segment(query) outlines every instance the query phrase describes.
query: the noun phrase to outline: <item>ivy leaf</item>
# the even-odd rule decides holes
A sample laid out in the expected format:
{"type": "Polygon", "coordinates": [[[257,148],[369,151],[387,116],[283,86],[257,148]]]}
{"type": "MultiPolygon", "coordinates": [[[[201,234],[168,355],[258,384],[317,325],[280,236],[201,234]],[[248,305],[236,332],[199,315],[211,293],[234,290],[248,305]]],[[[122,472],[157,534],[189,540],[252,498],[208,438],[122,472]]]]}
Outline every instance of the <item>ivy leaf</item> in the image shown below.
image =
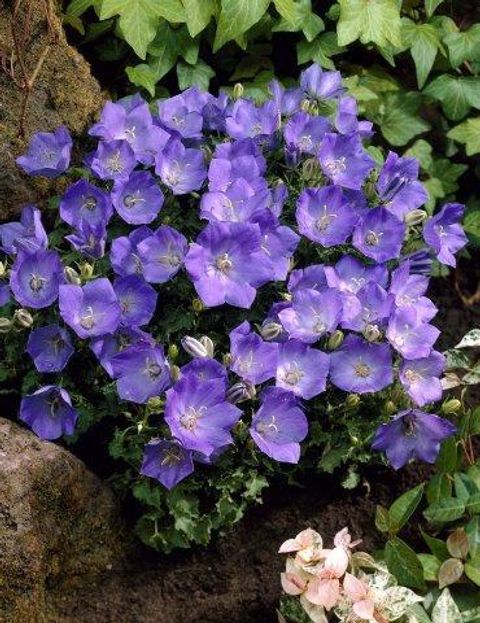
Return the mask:
{"type": "Polygon", "coordinates": [[[335,67],[330,57],[340,54],[346,49],[338,45],[337,33],[333,32],[329,32],[318,36],[314,40],[310,42],[302,39],[297,46],[297,60],[300,65],[310,62],[314,62],[326,69],[334,69],[335,67]]]}
{"type": "Polygon", "coordinates": [[[210,80],[215,74],[215,71],[200,58],[195,65],[191,65],[181,62],[177,66],[177,72],[179,87],[182,91],[194,85],[198,86],[201,89],[207,91],[209,86],[210,80]]]}
{"type": "Polygon", "coordinates": [[[234,40],[240,37],[260,20],[266,11],[271,0],[221,0],[221,11],[218,21],[216,34],[213,49],[214,52],[218,51],[223,45],[229,41],[234,40]]]}
{"type": "Polygon", "coordinates": [[[473,77],[463,77],[457,78],[448,74],[444,74],[432,81],[426,88],[424,93],[440,101],[444,112],[447,117],[452,120],[460,120],[467,114],[471,106],[480,110],[480,79],[473,77]]]}
{"type": "Polygon", "coordinates": [[[291,32],[302,31],[307,41],[310,42],[321,32],[326,28],[321,17],[312,11],[311,0],[274,0],[274,4],[276,9],[283,19],[273,29],[274,32],[284,31],[285,32],[291,32]]]}
{"type": "Polygon", "coordinates": [[[184,8],[187,27],[191,36],[194,37],[204,30],[209,23],[211,19],[216,13],[216,5],[215,0],[181,0],[184,8]]]}
{"type": "Polygon", "coordinates": [[[66,9],[66,15],[71,16],[78,17],[82,15],[92,6],[96,11],[100,8],[102,0],[72,0],[68,5],[66,9]]]}
{"type": "Polygon", "coordinates": [[[410,51],[415,64],[418,86],[422,89],[433,66],[437,53],[442,46],[437,29],[431,24],[417,24],[409,19],[402,19],[402,42],[410,48],[410,51]]]}
{"type": "Polygon", "coordinates": [[[444,41],[448,48],[450,61],[453,68],[457,68],[461,64],[466,61],[476,61],[480,60],[480,24],[476,24],[467,30],[449,33],[444,37],[444,41]]]}
{"type": "Polygon", "coordinates": [[[463,225],[464,229],[468,236],[472,244],[480,248],[480,208],[468,210],[463,221],[463,225]]]}
{"type": "Polygon", "coordinates": [[[383,100],[383,110],[378,121],[383,135],[388,142],[395,146],[405,145],[413,138],[417,135],[430,129],[430,125],[417,114],[421,101],[418,93],[388,93],[383,100]]]}
{"type": "Polygon", "coordinates": [[[436,10],[444,1],[445,0],[425,0],[425,9],[428,17],[431,17],[436,10]]]}
{"type": "Polygon", "coordinates": [[[155,9],[155,4],[154,0],[103,0],[99,19],[103,20],[118,14],[119,18],[118,24],[123,36],[127,42],[141,59],[145,59],[148,46],[155,38],[159,17],[155,9]]]}
{"type": "Polygon", "coordinates": [[[480,117],[469,119],[454,128],[447,133],[447,137],[452,139],[460,143],[465,144],[467,157],[480,152],[480,117]]]}
{"type": "Polygon", "coordinates": [[[379,47],[385,46],[389,43],[396,47],[401,47],[400,29],[401,25],[399,4],[394,0],[339,0],[340,8],[340,17],[337,28],[339,45],[347,45],[358,39],[365,44],[371,42],[376,43],[379,47]]]}
{"type": "Polygon", "coordinates": [[[422,565],[416,553],[404,541],[397,537],[387,541],[385,548],[385,559],[389,570],[396,578],[400,584],[408,587],[421,589],[424,585],[422,565]]]}

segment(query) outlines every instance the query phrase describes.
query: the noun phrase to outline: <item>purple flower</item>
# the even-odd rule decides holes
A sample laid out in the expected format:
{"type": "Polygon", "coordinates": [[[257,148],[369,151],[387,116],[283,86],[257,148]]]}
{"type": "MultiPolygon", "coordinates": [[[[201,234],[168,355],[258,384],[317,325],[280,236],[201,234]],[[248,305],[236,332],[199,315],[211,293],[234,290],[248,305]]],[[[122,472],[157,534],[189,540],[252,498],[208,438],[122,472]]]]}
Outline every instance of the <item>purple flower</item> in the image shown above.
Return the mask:
{"type": "Polygon", "coordinates": [[[262,236],[258,225],[238,223],[209,223],[191,246],[185,261],[187,270],[197,292],[205,305],[211,307],[225,303],[244,308],[250,308],[256,295],[255,287],[261,285],[270,279],[272,274],[272,265],[262,250],[262,236]]]}
{"type": "Polygon", "coordinates": [[[95,337],[115,332],[119,324],[121,316],[121,309],[114,290],[108,279],[104,278],[99,278],[89,282],[83,287],[76,285],[60,285],[59,304],[60,314],[63,319],[77,334],[81,338],[95,337]]]}
{"type": "Polygon", "coordinates": [[[313,343],[337,328],[342,310],[342,301],[339,295],[335,290],[328,288],[321,290],[297,290],[291,306],[279,312],[280,321],[289,334],[290,338],[294,338],[306,343],[313,343]]]}
{"type": "Polygon", "coordinates": [[[128,347],[141,345],[154,346],[156,341],[147,333],[135,327],[124,327],[120,326],[114,334],[109,334],[95,338],[91,342],[90,346],[100,363],[107,373],[113,378],[114,374],[111,361],[114,356],[128,347]]]}
{"type": "Polygon", "coordinates": [[[42,176],[50,178],[56,178],[66,170],[69,166],[72,146],[72,140],[68,131],[65,126],[61,126],[52,133],[39,132],[34,134],[32,137],[26,154],[16,159],[16,163],[22,168],[27,175],[36,176],[42,176]]]}
{"type": "Polygon", "coordinates": [[[163,283],[174,277],[182,267],[188,250],[188,244],[186,238],[175,229],[166,225],[162,225],[156,230],[154,234],[143,239],[137,246],[138,257],[142,268],[145,280],[151,283],[163,283]]]}
{"type": "MultiPolygon", "coordinates": [[[[164,100],[158,103],[159,117],[160,121],[167,129],[178,133],[182,138],[189,139],[202,138],[203,118],[201,112],[190,105],[188,96],[185,92],[164,100]]],[[[195,88],[195,92],[201,98],[201,94],[195,88]]]]}
{"type": "Polygon", "coordinates": [[[415,158],[402,158],[393,152],[389,152],[388,156],[381,170],[376,186],[379,196],[383,201],[386,208],[400,219],[402,220],[407,213],[424,205],[428,200],[428,194],[422,183],[418,181],[419,163],[415,158]]]}
{"type": "Polygon", "coordinates": [[[422,406],[430,402],[434,402],[440,400],[443,392],[440,377],[445,367],[445,358],[440,352],[432,351],[428,357],[412,360],[403,361],[400,367],[399,374],[400,379],[409,396],[414,400],[417,405],[422,406]]]}
{"type": "Polygon", "coordinates": [[[285,281],[290,267],[290,261],[300,241],[300,237],[290,228],[281,224],[276,216],[268,210],[255,214],[251,220],[252,223],[256,223],[260,226],[262,238],[261,248],[265,256],[266,261],[270,261],[272,268],[272,273],[269,280],[276,281],[285,281]]]}
{"type": "Polygon", "coordinates": [[[380,207],[369,210],[361,220],[354,230],[352,242],[353,246],[365,255],[379,263],[385,262],[391,259],[399,257],[405,236],[406,230],[405,225],[394,215],[385,208],[380,207]]]}
{"type": "Polygon", "coordinates": [[[233,106],[230,116],[226,116],[226,131],[231,137],[236,139],[253,138],[263,138],[268,137],[275,133],[280,124],[280,116],[274,101],[266,101],[262,106],[258,107],[250,100],[240,99],[233,106]]]}
{"type": "Polygon", "coordinates": [[[307,400],[325,391],[329,365],[329,356],[322,352],[296,340],[289,340],[281,345],[276,373],[276,385],[297,395],[307,400]]]}
{"type": "Polygon", "coordinates": [[[390,292],[394,295],[395,304],[397,308],[412,308],[416,311],[419,321],[424,322],[430,321],[436,314],[438,310],[431,300],[424,295],[428,288],[428,278],[422,275],[414,274],[410,274],[411,263],[408,261],[401,264],[396,270],[392,272],[390,288],[390,292]]]}
{"type": "Polygon", "coordinates": [[[64,369],[67,363],[74,351],[68,332],[57,325],[49,325],[32,330],[29,336],[26,351],[33,359],[36,369],[40,372],[58,372],[64,369]]]}
{"type": "Polygon", "coordinates": [[[440,263],[455,267],[456,261],[454,255],[467,244],[468,240],[460,223],[463,217],[464,209],[463,205],[455,203],[450,203],[444,205],[441,211],[426,222],[423,229],[423,236],[425,241],[435,252],[440,263]]]}
{"type": "Polygon", "coordinates": [[[304,97],[304,94],[300,88],[284,88],[282,84],[277,80],[272,80],[269,86],[269,89],[272,95],[273,100],[278,110],[281,115],[290,116],[300,110],[302,101],[304,97]]]}
{"type": "Polygon", "coordinates": [[[179,482],[191,474],[194,470],[192,455],[192,451],[186,449],[178,442],[174,440],[158,439],[153,439],[144,446],[143,461],[140,470],[140,474],[156,479],[169,490],[176,486],[179,482]]]}
{"type": "Polygon", "coordinates": [[[265,342],[256,334],[251,331],[250,323],[245,321],[230,333],[230,350],[232,357],[231,369],[243,379],[253,384],[260,384],[274,377],[277,365],[278,349],[278,344],[265,342]]]}
{"type": "Polygon", "coordinates": [[[300,233],[325,247],[329,247],[345,243],[347,239],[351,234],[360,216],[346,197],[341,187],[337,186],[327,186],[320,188],[310,188],[303,191],[300,195],[297,203],[296,218],[300,233]]]}
{"type": "Polygon", "coordinates": [[[168,364],[162,346],[153,346],[143,343],[126,347],[109,361],[114,375],[117,380],[117,390],[119,398],[144,405],[152,397],[161,395],[170,384],[170,373],[168,364]]]}
{"type": "Polygon", "coordinates": [[[202,149],[185,148],[179,140],[172,140],[163,151],[157,154],[155,171],[160,177],[163,183],[171,190],[174,195],[183,195],[200,189],[207,175],[202,149]]]}
{"type": "Polygon", "coordinates": [[[144,171],[134,171],[130,176],[128,181],[116,183],[112,192],[112,202],[117,212],[125,222],[135,225],[142,224],[149,224],[156,218],[163,204],[164,197],[162,192],[151,173],[144,171]]]}
{"type": "Polygon", "coordinates": [[[10,280],[10,287],[15,298],[21,305],[37,309],[48,307],[58,298],[59,286],[63,281],[63,268],[58,254],[54,251],[39,250],[30,254],[20,253],[17,258],[12,268],[10,280]]]}
{"type": "Polygon", "coordinates": [[[253,139],[249,138],[232,142],[219,143],[215,149],[214,156],[210,163],[208,171],[209,189],[212,191],[226,191],[231,184],[240,178],[248,182],[257,191],[265,189],[267,185],[265,180],[262,176],[266,173],[266,161],[261,152],[258,146],[253,139]]]}
{"type": "Polygon", "coordinates": [[[113,269],[118,275],[125,276],[130,274],[143,275],[143,267],[138,252],[138,245],[144,240],[153,236],[153,231],[145,225],[132,231],[128,237],[124,236],[116,238],[112,242],[110,256],[110,261],[113,269]]]}
{"type": "Polygon", "coordinates": [[[327,176],[333,183],[343,187],[352,189],[359,190],[369,173],[375,166],[375,161],[368,155],[363,146],[360,137],[356,134],[345,136],[332,133],[327,133],[323,139],[318,152],[318,156],[322,169],[327,176]]]}
{"type": "Polygon", "coordinates": [[[265,319],[262,324],[260,331],[262,337],[266,340],[279,343],[285,342],[288,338],[288,334],[281,323],[278,315],[282,310],[287,308],[291,305],[289,301],[281,301],[273,304],[270,309],[265,319]]]}
{"type": "Polygon", "coordinates": [[[112,141],[99,143],[96,152],[89,157],[88,162],[91,170],[102,180],[127,180],[136,165],[136,161],[134,153],[128,142],[124,140],[116,140],[112,141]]]}
{"type": "Polygon", "coordinates": [[[278,387],[266,389],[263,393],[261,406],[253,417],[250,433],[255,443],[263,453],[277,461],[291,463],[298,463],[300,456],[300,443],[306,436],[308,432],[308,423],[296,397],[293,393],[278,387]]]}
{"type": "Polygon", "coordinates": [[[327,282],[325,274],[324,266],[322,263],[317,265],[310,265],[303,269],[296,269],[291,272],[288,283],[288,291],[294,295],[299,290],[306,289],[321,290],[327,286],[327,282]]]}
{"type": "Polygon", "coordinates": [[[296,113],[289,119],[284,128],[283,133],[288,152],[295,154],[296,152],[316,155],[321,141],[327,132],[331,131],[331,126],[328,120],[324,117],[318,116],[314,117],[303,111],[296,113]]]}
{"type": "Polygon", "coordinates": [[[221,380],[224,384],[226,390],[227,384],[227,371],[224,366],[214,359],[208,358],[195,358],[187,364],[181,367],[181,376],[196,376],[200,381],[221,380]]]}
{"type": "Polygon", "coordinates": [[[269,198],[269,193],[267,189],[257,193],[254,188],[246,181],[242,177],[235,181],[224,191],[207,192],[202,196],[200,205],[201,211],[201,217],[210,221],[233,222],[247,222],[251,221],[255,214],[265,210],[268,204],[269,198]]]}
{"type": "Polygon", "coordinates": [[[360,312],[352,318],[347,319],[342,322],[342,327],[358,331],[364,331],[368,326],[373,327],[383,326],[390,315],[392,310],[393,302],[392,296],[387,293],[383,288],[374,282],[369,282],[357,293],[356,297],[360,304],[360,312]]]}
{"type": "Polygon", "coordinates": [[[330,99],[339,97],[344,91],[342,84],[342,78],[340,72],[336,71],[323,71],[321,67],[317,64],[312,64],[309,68],[303,71],[300,75],[300,87],[311,97],[320,100],[330,99]]]}
{"type": "Polygon", "coordinates": [[[121,324],[133,327],[138,327],[148,324],[152,318],[156,308],[157,302],[157,293],[144,279],[136,275],[129,275],[124,277],[121,277],[114,282],[113,287],[121,308],[121,324]]]}
{"type": "Polygon", "coordinates": [[[369,138],[373,135],[372,128],[373,123],[366,121],[358,121],[357,114],[357,103],[355,99],[346,95],[340,99],[338,103],[336,116],[335,117],[335,128],[342,134],[349,134],[357,132],[363,137],[369,138]]]}
{"type": "Polygon", "coordinates": [[[40,211],[32,205],[28,205],[23,208],[19,222],[12,222],[0,225],[0,249],[7,254],[13,255],[21,251],[31,252],[41,249],[46,249],[48,245],[48,238],[42,223],[40,211]]]}
{"type": "Polygon", "coordinates": [[[217,449],[232,443],[230,430],[237,422],[242,414],[241,410],[225,401],[225,384],[220,380],[202,381],[196,375],[184,376],[170,389],[166,393],[165,420],[169,427],[173,436],[179,440],[186,449],[195,450],[209,457],[217,449]]]}
{"type": "Polygon", "coordinates": [[[95,224],[84,221],[80,223],[79,228],[76,232],[65,237],[72,245],[75,249],[84,255],[94,259],[99,259],[103,257],[105,253],[105,249],[107,234],[105,225],[101,222],[95,224]]]}
{"type": "Polygon", "coordinates": [[[82,179],[69,187],[62,197],[59,208],[62,220],[74,227],[79,227],[84,223],[95,226],[106,226],[113,213],[110,197],[103,191],[87,181],[82,179]]]}
{"type": "Polygon", "coordinates": [[[388,423],[380,426],[377,430],[372,443],[372,448],[386,453],[387,457],[394,469],[399,469],[412,459],[418,459],[425,462],[434,463],[438,455],[440,447],[440,442],[454,434],[456,429],[452,423],[435,415],[413,409],[401,412],[388,423]]]}
{"type": "Polygon", "coordinates": [[[388,272],[384,265],[372,266],[367,266],[358,259],[351,256],[346,255],[339,260],[334,267],[326,266],[325,271],[328,286],[350,294],[355,294],[369,282],[375,282],[385,288],[387,284],[388,272]]]}
{"type": "Polygon", "coordinates": [[[391,352],[388,344],[378,344],[370,343],[355,335],[348,335],[339,349],[330,354],[330,379],[335,386],[345,391],[361,394],[380,391],[392,383],[393,377],[391,352]]]}
{"type": "Polygon", "coordinates": [[[416,310],[413,308],[401,308],[395,311],[390,319],[386,333],[386,337],[395,349],[406,359],[417,359],[429,356],[433,346],[438,337],[440,332],[436,327],[422,322],[416,310]]]}
{"type": "Polygon", "coordinates": [[[42,439],[50,440],[59,438],[63,435],[69,435],[73,434],[78,415],[76,411],[72,406],[70,397],[66,390],[57,386],[44,386],[32,394],[26,396],[22,399],[20,407],[20,419],[24,422],[42,439]]]}

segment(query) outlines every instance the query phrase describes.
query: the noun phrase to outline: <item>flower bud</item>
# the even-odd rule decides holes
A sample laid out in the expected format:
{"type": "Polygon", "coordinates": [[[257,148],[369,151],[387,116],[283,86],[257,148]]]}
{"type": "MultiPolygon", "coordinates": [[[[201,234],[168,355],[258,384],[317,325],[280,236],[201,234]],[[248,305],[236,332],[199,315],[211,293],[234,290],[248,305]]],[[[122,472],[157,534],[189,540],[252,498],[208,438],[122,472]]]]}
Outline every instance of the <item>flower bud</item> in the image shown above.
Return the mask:
{"type": "Polygon", "coordinates": [[[305,181],[311,181],[315,179],[320,176],[321,172],[320,165],[316,158],[312,157],[305,160],[302,166],[302,176],[305,181]]]}
{"type": "Polygon", "coordinates": [[[198,340],[190,336],[185,336],[181,341],[182,347],[191,357],[206,358],[209,356],[208,352],[205,346],[198,340]]]}
{"type": "Polygon", "coordinates": [[[202,301],[200,299],[196,298],[192,300],[192,307],[195,312],[199,313],[204,310],[204,306],[202,301]]]}
{"type": "Polygon", "coordinates": [[[174,344],[170,344],[168,348],[168,358],[170,361],[174,361],[178,358],[179,351],[178,347],[174,344]]]}
{"type": "Polygon", "coordinates": [[[89,280],[93,275],[94,271],[94,267],[90,264],[86,262],[81,265],[80,269],[80,273],[81,277],[85,280],[89,280]]]}
{"type": "Polygon", "coordinates": [[[199,340],[200,342],[204,347],[207,352],[207,356],[211,358],[215,357],[214,356],[214,344],[212,340],[207,336],[201,336],[199,340]]]}
{"type": "Polygon", "coordinates": [[[7,267],[5,262],[0,262],[0,277],[4,277],[6,275],[7,267]]]}
{"type": "Polygon", "coordinates": [[[330,350],[334,350],[340,347],[343,342],[344,338],[344,333],[340,330],[337,329],[332,333],[328,339],[327,344],[327,348],[330,350]]]}
{"type": "Polygon", "coordinates": [[[457,412],[461,409],[462,405],[461,401],[457,399],[451,399],[449,400],[448,400],[443,404],[441,409],[443,414],[452,414],[457,412]]]}
{"type": "Polygon", "coordinates": [[[397,405],[391,400],[390,400],[385,403],[384,408],[385,413],[390,416],[395,414],[396,412],[397,414],[398,409],[397,405]]]}
{"type": "Polygon", "coordinates": [[[178,381],[181,375],[181,373],[180,368],[176,365],[172,365],[170,368],[170,374],[171,378],[174,382],[178,381]]]}
{"type": "Polygon", "coordinates": [[[159,396],[152,396],[147,402],[147,410],[151,413],[155,413],[163,410],[164,404],[165,404],[164,399],[159,396]]]}
{"type": "Polygon", "coordinates": [[[290,302],[293,299],[292,294],[291,294],[287,292],[283,292],[285,293],[281,293],[280,296],[283,300],[290,302]]]}
{"type": "Polygon", "coordinates": [[[73,268],[68,266],[64,268],[64,272],[65,278],[68,283],[74,285],[80,285],[81,283],[81,279],[79,273],[73,268]]]}
{"type": "Polygon", "coordinates": [[[9,319],[5,317],[1,317],[0,320],[0,334],[6,334],[12,329],[13,325],[10,319],[9,319]]]}
{"type": "Polygon", "coordinates": [[[360,397],[356,394],[349,394],[346,398],[345,402],[345,406],[350,409],[354,408],[358,406],[360,402],[360,397]]]}
{"type": "Polygon", "coordinates": [[[236,83],[233,88],[233,100],[237,100],[243,97],[244,93],[244,88],[242,84],[240,83],[236,83]]]}
{"type": "Polygon", "coordinates": [[[364,327],[363,335],[367,341],[372,342],[378,341],[382,336],[382,332],[379,329],[377,325],[371,324],[369,324],[364,327]]]}
{"type": "Polygon", "coordinates": [[[416,209],[406,214],[404,219],[406,224],[410,226],[418,225],[424,222],[428,217],[428,215],[426,211],[420,209],[416,209]]]}
{"type": "Polygon", "coordinates": [[[263,338],[268,341],[273,340],[279,337],[284,331],[283,326],[276,322],[271,321],[263,325],[260,329],[260,333],[263,338]]]}
{"type": "Polygon", "coordinates": [[[223,364],[227,367],[229,367],[231,364],[233,360],[231,353],[227,353],[223,355],[223,364]]]}
{"type": "Polygon", "coordinates": [[[236,383],[227,390],[226,396],[228,401],[234,404],[239,403],[243,401],[253,399],[256,395],[256,390],[255,386],[250,383],[246,381],[241,381],[236,383]]]}
{"type": "Polygon", "coordinates": [[[13,317],[13,321],[20,327],[25,328],[30,328],[33,324],[33,318],[29,311],[25,309],[21,308],[16,310],[13,317]]]}

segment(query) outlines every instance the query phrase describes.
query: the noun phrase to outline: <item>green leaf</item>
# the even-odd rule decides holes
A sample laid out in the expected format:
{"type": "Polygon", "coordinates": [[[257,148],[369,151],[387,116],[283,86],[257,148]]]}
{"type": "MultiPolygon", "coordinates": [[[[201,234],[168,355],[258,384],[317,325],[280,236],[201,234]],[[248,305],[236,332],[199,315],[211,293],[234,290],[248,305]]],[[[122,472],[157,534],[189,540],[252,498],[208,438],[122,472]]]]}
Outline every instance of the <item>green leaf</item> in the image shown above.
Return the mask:
{"type": "Polygon", "coordinates": [[[437,559],[434,555],[430,554],[418,554],[418,557],[422,565],[423,570],[424,578],[427,582],[436,582],[438,577],[438,573],[441,566],[441,561],[437,559]]]}
{"type": "Polygon", "coordinates": [[[267,10],[270,0],[221,0],[221,11],[218,20],[217,29],[213,49],[214,52],[218,51],[223,45],[229,41],[237,39],[258,22],[267,10]]]}
{"type": "Polygon", "coordinates": [[[447,133],[447,137],[463,144],[465,144],[467,157],[480,152],[480,117],[472,119],[469,119],[451,130],[447,133]]]}
{"type": "Polygon", "coordinates": [[[469,551],[471,556],[475,557],[480,555],[480,516],[474,516],[465,527],[465,531],[468,537],[469,541],[469,551]]]}
{"type": "Polygon", "coordinates": [[[423,87],[435,61],[438,50],[441,49],[441,44],[438,31],[432,24],[417,24],[411,20],[406,18],[402,20],[402,40],[403,44],[410,48],[410,51],[415,64],[418,85],[420,89],[423,87]]]}
{"type": "Polygon", "coordinates": [[[439,586],[440,589],[444,588],[449,585],[453,584],[459,580],[463,574],[464,568],[462,561],[455,558],[450,558],[443,562],[438,572],[438,576],[439,586]]]}
{"type": "Polygon", "coordinates": [[[446,543],[448,551],[453,558],[464,559],[466,558],[469,550],[469,543],[467,534],[463,528],[456,528],[448,537],[446,543]]]}
{"type": "Polygon", "coordinates": [[[460,623],[461,619],[461,614],[458,607],[454,601],[448,588],[445,588],[437,600],[432,611],[432,623],[460,623]]]}
{"type": "Polygon", "coordinates": [[[388,509],[380,505],[377,505],[376,508],[375,521],[375,525],[380,532],[386,533],[390,531],[390,519],[388,509]]]}
{"type": "Polygon", "coordinates": [[[466,503],[466,509],[468,513],[472,515],[476,515],[480,514],[480,492],[478,492],[471,495],[466,503]]]}
{"type": "Polygon", "coordinates": [[[400,47],[401,43],[400,29],[401,25],[399,4],[394,0],[339,0],[340,8],[340,17],[337,29],[339,45],[345,46],[358,39],[364,44],[372,42],[381,47],[390,43],[394,46],[400,47]]]}
{"type": "Polygon", "coordinates": [[[477,556],[469,559],[469,561],[465,565],[465,573],[468,578],[477,585],[480,586],[480,555],[477,556]]]}
{"type": "Polygon", "coordinates": [[[480,347],[480,329],[473,329],[469,331],[455,347],[460,349],[463,348],[469,348],[480,347]]]}
{"type": "Polygon", "coordinates": [[[470,239],[471,243],[480,248],[480,208],[477,207],[473,209],[469,209],[466,214],[462,223],[465,231],[470,239]]]}
{"type": "Polygon", "coordinates": [[[474,483],[470,481],[469,477],[465,474],[461,472],[454,473],[454,485],[455,493],[456,497],[463,501],[463,502],[467,502],[474,493],[476,493],[476,488],[474,483]]]}
{"type": "Polygon", "coordinates": [[[443,0],[425,0],[425,9],[428,17],[431,17],[438,7],[439,6],[445,1],[443,0]]]}
{"type": "Polygon", "coordinates": [[[424,93],[437,100],[442,103],[442,108],[447,118],[456,121],[460,120],[467,114],[471,107],[480,108],[480,79],[473,77],[455,77],[447,74],[443,74],[434,80],[424,89],[424,93]]]}
{"type": "Polygon", "coordinates": [[[456,68],[466,61],[476,61],[480,60],[480,24],[474,24],[472,27],[465,31],[451,32],[444,37],[444,41],[448,48],[449,52],[449,56],[452,67],[456,68]]]}
{"type": "Polygon", "coordinates": [[[388,142],[395,146],[405,145],[413,138],[417,135],[430,129],[430,125],[419,116],[417,112],[421,102],[419,95],[415,93],[386,93],[382,106],[383,110],[378,121],[383,135],[388,142]]]}
{"type": "Polygon", "coordinates": [[[274,4],[276,9],[283,19],[274,27],[273,32],[291,32],[302,31],[307,41],[310,42],[321,32],[326,28],[321,17],[312,11],[311,0],[274,0],[274,4]]]}
{"type": "Polygon", "coordinates": [[[215,0],[181,0],[184,8],[187,27],[191,36],[194,37],[204,30],[209,23],[211,19],[216,13],[216,5],[215,0]]]}
{"type": "Polygon", "coordinates": [[[448,549],[445,542],[438,538],[430,536],[421,529],[422,536],[433,555],[441,561],[446,560],[449,556],[448,549]]]}
{"type": "Polygon", "coordinates": [[[215,74],[214,70],[202,60],[200,58],[196,65],[191,65],[181,62],[177,65],[177,73],[180,90],[185,90],[191,86],[195,85],[204,90],[207,91],[209,87],[210,80],[215,74]]]}
{"type": "MultiPolygon", "coordinates": [[[[470,466],[467,470],[467,474],[469,478],[475,486],[478,491],[480,491],[480,466],[476,464],[470,466]]],[[[469,434],[478,434],[477,428],[480,424],[480,407],[478,407],[470,414],[469,434]]]]}
{"type": "Polygon", "coordinates": [[[159,19],[154,7],[155,3],[154,0],[103,0],[101,10],[100,17],[101,21],[119,13],[119,19],[118,24],[123,36],[126,41],[140,58],[145,59],[148,46],[153,40],[155,36],[159,19]]]}
{"type": "Polygon", "coordinates": [[[316,37],[313,41],[309,42],[305,40],[301,40],[297,46],[297,59],[299,64],[304,64],[310,62],[316,62],[322,67],[328,69],[334,69],[335,67],[330,57],[340,54],[346,49],[339,46],[336,33],[332,32],[328,32],[316,37]]]}
{"type": "Polygon", "coordinates": [[[436,466],[439,472],[447,474],[452,474],[456,471],[458,453],[456,441],[454,437],[450,437],[441,444],[440,451],[436,462],[436,466]]]}
{"type": "Polygon", "coordinates": [[[416,553],[402,540],[397,536],[387,542],[385,548],[385,559],[389,570],[396,578],[400,584],[407,587],[420,589],[424,586],[422,565],[416,553]]]}
{"type": "Polygon", "coordinates": [[[399,497],[390,507],[389,511],[390,527],[393,531],[397,532],[406,524],[408,520],[413,514],[417,508],[423,496],[424,486],[424,482],[416,487],[408,491],[399,497]]]}
{"type": "Polygon", "coordinates": [[[443,473],[433,475],[427,485],[426,492],[426,497],[429,504],[436,502],[443,498],[451,496],[452,490],[452,483],[448,475],[443,473]]]}
{"type": "Polygon", "coordinates": [[[87,11],[90,7],[94,7],[96,10],[100,5],[103,0],[72,0],[68,5],[66,9],[66,15],[78,17],[87,11]]]}
{"type": "Polygon", "coordinates": [[[432,504],[425,510],[424,514],[428,521],[435,523],[445,523],[457,520],[465,514],[465,505],[461,500],[451,497],[440,499],[439,501],[432,504]]]}

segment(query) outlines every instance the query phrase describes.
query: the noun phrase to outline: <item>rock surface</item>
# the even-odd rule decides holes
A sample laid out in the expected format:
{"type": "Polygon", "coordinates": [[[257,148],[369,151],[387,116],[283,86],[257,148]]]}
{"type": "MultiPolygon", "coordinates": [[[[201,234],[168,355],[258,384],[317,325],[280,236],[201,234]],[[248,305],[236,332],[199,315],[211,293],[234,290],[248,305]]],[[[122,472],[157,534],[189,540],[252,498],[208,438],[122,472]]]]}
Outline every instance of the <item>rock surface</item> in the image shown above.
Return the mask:
{"type": "Polygon", "coordinates": [[[33,433],[8,420],[0,418],[0,623],[32,623],[58,620],[52,609],[50,593],[67,594],[80,585],[85,590],[87,583],[95,584],[101,576],[116,570],[128,555],[130,540],[119,519],[120,511],[110,490],[73,455],[54,443],[40,441],[33,433]]]}
{"type": "Polygon", "coordinates": [[[31,77],[39,60],[48,46],[44,61],[40,67],[27,104],[24,124],[25,136],[19,136],[23,94],[17,83],[21,84],[23,76],[17,53],[15,53],[11,25],[14,0],[0,3],[0,220],[6,218],[19,211],[24,203],[44,201],[54,190],[55,184],[43,178],[32,179],[24,176],[15,164],[15,158],[24,151],[29,138],[36,131],[50,131],[64,123],[74,135],[81,133],[101,106],[103,99],[99,83],[91,76],[89,64],[75,49],[68,45],[59,16],[59,7],[56,0],[30,0],[22,2],[15,20],[15,30],[21,57],[24,62],[27,76],[31,77]],[[51,15],[46,13],[46,5],[52,6],[51,15]],[[13,79],[10,70],[13,58],[13,79]]]}

